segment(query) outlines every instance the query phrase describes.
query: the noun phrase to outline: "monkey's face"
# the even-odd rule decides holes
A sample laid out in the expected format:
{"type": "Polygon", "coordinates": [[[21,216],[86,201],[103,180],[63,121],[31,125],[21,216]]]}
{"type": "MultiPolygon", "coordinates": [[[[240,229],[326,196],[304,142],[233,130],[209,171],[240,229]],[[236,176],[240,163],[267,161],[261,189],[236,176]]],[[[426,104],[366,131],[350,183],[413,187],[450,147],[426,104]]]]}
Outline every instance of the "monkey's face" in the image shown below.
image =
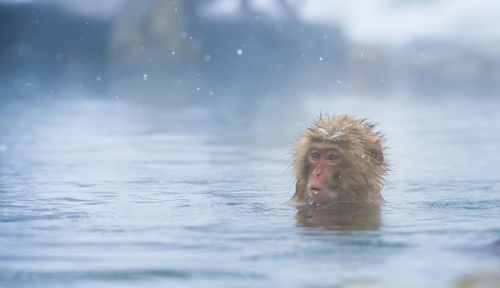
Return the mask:
{"type": "Polygon", "coordinates": [[[310,147],[307,153],[307,166],[309,166],[307,180],[307,192],[310,199],[317,204],[324,204],[339,197],[338,187],[340,178],[340,171],[341,165],[344,159],[344,153],[342,148],[338,145],[331,143],[313,143],[310,147]]]}

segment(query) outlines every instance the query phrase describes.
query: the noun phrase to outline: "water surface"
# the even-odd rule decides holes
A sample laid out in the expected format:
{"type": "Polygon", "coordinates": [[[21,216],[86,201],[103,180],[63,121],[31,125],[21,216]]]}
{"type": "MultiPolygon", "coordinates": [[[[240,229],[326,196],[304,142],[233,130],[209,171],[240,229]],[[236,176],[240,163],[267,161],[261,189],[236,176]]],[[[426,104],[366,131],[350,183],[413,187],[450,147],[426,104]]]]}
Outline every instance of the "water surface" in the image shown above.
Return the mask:
{"type": "Polygon", "coordinates": [[[433,101],[338,97],[333,99],[310,96],[292,103],[263,101],[251,109],[195,106],[177,108],[142,104],[113,97],[79,97],[51,100],[13,100],[3,104],[0,111],[0,287],[129,287],[161,285],[167,287],[245,287],[249,286],[326,287],[362,283],[414,287],[441,287],[454,284],[468,274],[500,269],[499,251],[488,246],[500,238],[500,153],[500,117],[497,113],[499,101],[466,99],[433,101]],[[369,210],[357,209],[323,214],[282,205],[294,193],[293,172],[289,163],[292,143],[300,130],[307,126],[320,111],[349,113],[378,122],[391,143],[387,158],[392,162],[392,170],[383,192],[386,201],[381,207],[369,210]]]}

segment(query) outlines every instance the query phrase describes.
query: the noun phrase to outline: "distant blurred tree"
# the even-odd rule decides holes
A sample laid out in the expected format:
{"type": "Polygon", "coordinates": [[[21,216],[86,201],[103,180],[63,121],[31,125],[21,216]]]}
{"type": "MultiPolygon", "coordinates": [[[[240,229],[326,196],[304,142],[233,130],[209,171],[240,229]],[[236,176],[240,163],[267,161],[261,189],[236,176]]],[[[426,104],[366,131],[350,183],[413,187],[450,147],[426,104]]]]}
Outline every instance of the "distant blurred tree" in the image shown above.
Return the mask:
{"type": "Polygon", "coordinates": [[[199,58],[199,44],[190,36],[187,26],[184,7],[188,9],[187,14],[192,14],[194,1],[186,1],[181,5],[177,5],[179,1],[169,0],[148,0],[144,1],[127,1],[121,15],[115,19],[111,42],[111,55],[113,66],[119,70],[146,67],[152,68],[157,67],[178,69],[176,63],[192,62],[199,58]]]}

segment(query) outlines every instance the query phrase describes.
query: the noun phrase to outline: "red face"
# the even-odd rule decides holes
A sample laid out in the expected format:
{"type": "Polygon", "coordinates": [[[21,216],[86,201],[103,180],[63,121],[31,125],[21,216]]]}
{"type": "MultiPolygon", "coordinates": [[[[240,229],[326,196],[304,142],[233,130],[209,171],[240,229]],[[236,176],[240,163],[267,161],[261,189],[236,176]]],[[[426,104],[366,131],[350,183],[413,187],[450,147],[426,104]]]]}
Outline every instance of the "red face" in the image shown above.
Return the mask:
{"type": "Polygon", "coordinates": [[[334,191],[335,185],[335,179],[339,178],[338,173],[340,170],[340,166],[343,161],[343,149],[338,145],[330,143],[316,143],[311,145],[310,149],[308,150],[307,157],[308,164],[310,168],[308,176],[307,191],[310,198],[314,202],[319,204],[328,202],[331,199],[337,198],[334,191]]]}

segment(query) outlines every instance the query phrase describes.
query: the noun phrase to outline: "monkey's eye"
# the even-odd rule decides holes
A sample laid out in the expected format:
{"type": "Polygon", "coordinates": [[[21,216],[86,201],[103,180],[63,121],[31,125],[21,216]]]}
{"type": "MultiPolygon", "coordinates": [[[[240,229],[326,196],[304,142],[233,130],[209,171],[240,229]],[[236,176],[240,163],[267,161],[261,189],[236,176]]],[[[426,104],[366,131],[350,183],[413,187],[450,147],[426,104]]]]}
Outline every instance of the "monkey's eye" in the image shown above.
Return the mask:
{"type": "Polygon", "coordinates": [[[333,153],[332,153],[328,155],[328,160],[333,161],[335,161],[340,158],[339,157],[337,154],[333,153]]]}
{"type": "Polygon", "coordinates": [[[319,160],[320,156],[320,153],[318,152],[314,152],[310,153],[310,155],[311,159],[315,160],[319,160]]]}

